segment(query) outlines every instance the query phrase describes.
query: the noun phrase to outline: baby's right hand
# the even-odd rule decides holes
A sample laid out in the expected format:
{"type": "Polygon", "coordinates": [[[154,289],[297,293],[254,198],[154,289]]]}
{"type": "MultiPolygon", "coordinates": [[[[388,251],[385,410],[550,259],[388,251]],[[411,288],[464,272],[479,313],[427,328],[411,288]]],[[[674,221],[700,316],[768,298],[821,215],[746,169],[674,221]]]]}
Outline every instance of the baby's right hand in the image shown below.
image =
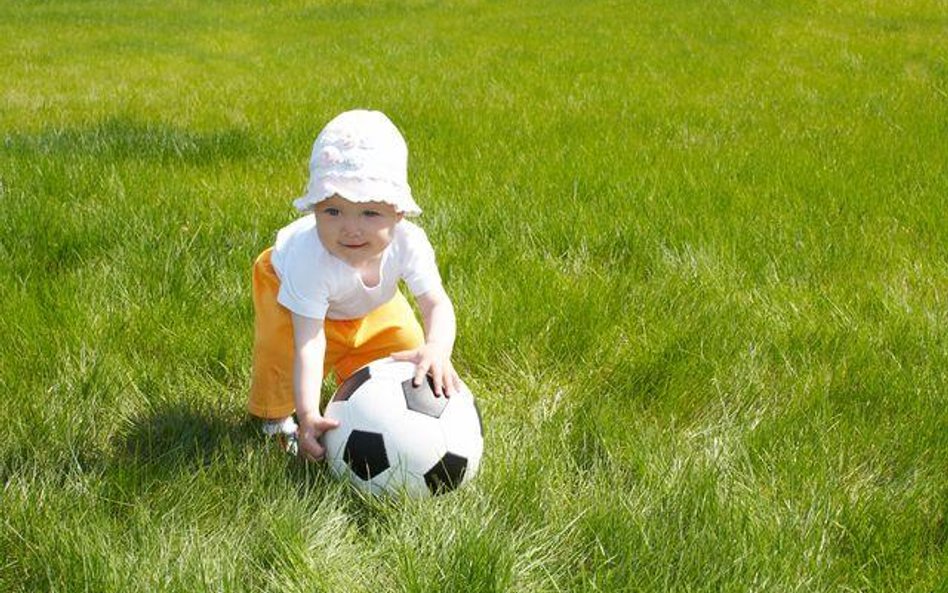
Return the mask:
{"type": "Polygon", "coordinates": [[[339,426],[339,421],[326,418],[318,415],[316,416],[300,418],[298,433],[299,445],[300,448],[299,455],[308,461],[318,461],[323,459],[325,454],[325,448],[319,443],[318,439],[322,434],[339,426]]]}

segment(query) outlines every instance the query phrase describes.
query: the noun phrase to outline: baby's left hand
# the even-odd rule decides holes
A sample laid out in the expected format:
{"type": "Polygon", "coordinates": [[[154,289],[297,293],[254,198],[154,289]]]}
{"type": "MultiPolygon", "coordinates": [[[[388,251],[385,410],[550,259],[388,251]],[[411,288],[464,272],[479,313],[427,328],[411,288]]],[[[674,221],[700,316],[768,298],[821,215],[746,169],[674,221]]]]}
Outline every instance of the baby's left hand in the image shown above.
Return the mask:
{"type": "Polygon", "coordinates": [[[460,391],[461,387],[460,379],[451,362],[449,349],[436,343],[427,343],[416,349],[397,352],[391,355],[394,360],[413,362],[416,366],[416,371],[412,385],[419,386],[427,374],[431,376],[436,397],[444,396],[449,397],[454,393],[460,391]]]}

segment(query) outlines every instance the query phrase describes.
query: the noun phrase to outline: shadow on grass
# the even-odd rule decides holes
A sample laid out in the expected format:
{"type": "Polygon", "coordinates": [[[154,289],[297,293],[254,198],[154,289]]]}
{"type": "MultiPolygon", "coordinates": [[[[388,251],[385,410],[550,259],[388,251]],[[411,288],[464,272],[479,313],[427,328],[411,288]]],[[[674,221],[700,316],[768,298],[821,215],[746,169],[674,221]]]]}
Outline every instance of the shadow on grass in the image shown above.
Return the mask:
{"type": "Polygon", "coordinates": [[[3,148],[9,152],[42,156],[88,156],[116,161],[133,160],[167,162],[182,162],[190,164],[206,164],[224,160],[240,160],[249,158],[261,149],[246,131],[236,128],[201,133],[160,122],[139,121],[128,116],[109,117],[94,125],[78,128],[50,128],[36,134],[14,134],[3,137],[3,148]]]}
{"type": "Polygon", "coordinates": [[[56,439],[44,434],[21,442],[0,452],[0,478],[4,483],[17,476],[25,476],[53,485],[62,485],[79,476],[102,472],[105,480],[116,480],[127,486],[167,479],[179,473],[187,473],[214,463],[235,459],[252,440],[259,438],[252,423],[248,420],[236,423],[209,412],[198,411],[181,403],[157,408],[131,421],[128,428],[113,438],[107,447],[97,447],[88,434],[79,434],[67,439],[56,439]]]}
{"type": "Polygon", "coordinates": [[[237,450],[256,436],[250,420],[235,424],[222,417],[181,404],[176,404],[157,409],[133,422],[131,428],[121,436],[115,448],[116,461],[123,463],[134,463],[157,473],[172,472],[183,467],[193,467],[207,465],[228,451],[237,450]]]}
{"type": "MultiPolygon", "coordinates": [[[[157,485],[178,480],[187,475],[210,469],[216,473],[220,470],[225,474],[214,479],[230,480],[248,476],[236,466],[247,463],[253,464],[252,473],[262,472],[259,483],[246,486],[253,489],[269,483],[278,491],[292,490],[300,500],[318,501],[328,499],[343,507],[357,529],[363,533],[374,533],[391,519],[393,508],[399,506],[398,498],[376,497],[361,493],[353,486],[336,478],[325,462],[309,463],[285,455],[274,442],[262,436],[257,421],[248,418],[235,422],[219,415],[180,404],[159,408],[135,421],[130,428],[115,444],[111,461],[111,477],[126,493],[146,491],[157,485]]],[[[241,483],[235,483],[234,488],[241,488],[241,483]]]]}
{"type": "MultiPolygon", "coordinates": [[[[214,463],[228,464],[243,463],[248,447],[257,448],[262,455],[271,456],[277,467],[282,466],[287,485],[295,489],[300,497],[317,496],[328,489],[339,485],[325,462],[308,463],[281,453],[276,443],[262,435],[257,421],[249,417],[235,423],[224,417],[179,404],[162,408],[134,422],[132,428],[122,436],[115,449],[115,462],[122,464],[133,464],[143,473],[162,475],[208,466],[214,463]]],[[[360,494],[352,487],[351,492],[354,504],[359,504],[360,494]]]]}

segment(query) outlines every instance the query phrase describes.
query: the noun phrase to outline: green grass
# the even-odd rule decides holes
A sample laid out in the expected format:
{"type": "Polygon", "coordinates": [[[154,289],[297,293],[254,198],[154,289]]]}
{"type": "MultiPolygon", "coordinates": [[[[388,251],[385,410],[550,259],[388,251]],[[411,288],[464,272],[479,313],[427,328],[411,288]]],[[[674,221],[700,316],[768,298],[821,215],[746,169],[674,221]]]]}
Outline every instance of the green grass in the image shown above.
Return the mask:
{"type": "Polygon", "coordinates": [[[0,2],[0,481],[0,591],[893,591],[948,591],[948,5],[943,0],[631,2],[90,2],[0,2]],[[410,177],[460,321],[455,363],[478,396],[488,432],[482,473],[471,487],[433,501],[367,501],[333,480],[323,468],[290,463],[258,437],[245,412],[252,328],[249,264],[294,215],[289,201],[303,190],[311,139],[332,115],[355,106],[382,109],[402,128],[411,149],[410,177]]]}

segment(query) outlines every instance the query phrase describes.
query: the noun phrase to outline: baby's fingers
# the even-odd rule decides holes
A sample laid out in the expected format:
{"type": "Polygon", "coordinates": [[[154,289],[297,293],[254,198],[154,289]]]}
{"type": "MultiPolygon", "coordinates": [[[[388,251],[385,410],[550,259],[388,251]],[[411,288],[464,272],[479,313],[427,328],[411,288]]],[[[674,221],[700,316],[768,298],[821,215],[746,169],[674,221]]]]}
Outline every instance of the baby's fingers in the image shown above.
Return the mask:
{"type": "Polygon", "coordinates": [[[446,395],[445,388],[444,376],[440,368],[433,365],[431,370],[432,384],[434,393],[436,397],[441,397],[442,395],[446,395]]]}
{"type": "Polygon", "coordinates": [[[313,424],[318,437],[327,431],[338,427],[340,423],[338,420],[330,418],[322,417],[315,421],[313,424]]]}
{"type": "Polygon", "coordinates": [[[312,462],[316,462],[322,460],[325,454],[325,448],[314,438],[305,434],[300,440],[300,450],[299,454],[306,460],[312,462]]]}
{"type": "Polygon", "coordinates": [[[442,396],[449,398],[460,391],[461,386],[459,377],[450,364],[443,366],[433,365],[431,375],[435,393],[436,396],[442,396]]]}
{"type": "Polygon", "coordinates": [[[416,368],[412,383],[414,387],[420,386],[423,382],[431,367],[431,362],[427,359],[423,359],[416,363],[416,368]]]}
{"type": "Polygon", "coordinates": [[[449,397],[460,390],[460,380],[450,361],[438,364],[436,361],[432,366],[431,374],[433,381],[434,389],[437,396],[443,395],[449,397]]]}
{"type": "Polygon", "coordinates": [[[406,350],[393,353],[389,356],[394,360],[399,361],[414,361],[417,357],[419,350],[415,349],[413,350],[406,350]]]}

